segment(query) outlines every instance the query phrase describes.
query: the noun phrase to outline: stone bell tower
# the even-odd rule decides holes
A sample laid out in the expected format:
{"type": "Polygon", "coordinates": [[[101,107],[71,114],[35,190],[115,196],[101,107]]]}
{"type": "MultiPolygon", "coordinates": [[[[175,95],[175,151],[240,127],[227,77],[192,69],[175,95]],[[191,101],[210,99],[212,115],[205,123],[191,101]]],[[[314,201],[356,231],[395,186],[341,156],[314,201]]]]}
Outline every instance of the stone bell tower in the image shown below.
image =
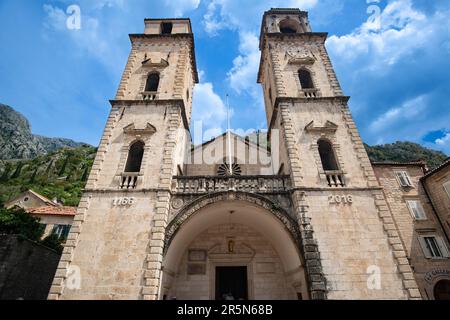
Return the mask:
{"type": "Polygon", "coordinates": [[[112,107],[90,175],[49,294],[49,299],[156,299],[159,292],[163,242],[170,199],[170,187],[172,178],[183,161],[186,149],[190,142],[188,130],[191,116],[193,87],[198,81],[194,50],[194,40],[189,19],[169,19],[165,20],[145,19],[145,33],[130,35],[132,49],[115,100],[111,101],[112,107]]]}
{"type": "Polygon", "coordinates": [[[300,226],[304,226],[303,234],[306,265],[313,298],[323,298],[323,294],[332,299],[396,299],[421,298],[396,226],[377,180],[347,104],[349,97],[344,96],[325,47],[326,33],[312,32],[307,13],[296,9],[273,9],[264,13],[260,38],[261,62],[257,81],[262,84],[270,135],[279,130],[280,162],[289,173],[292,181],[292,195],[300,226]]]}

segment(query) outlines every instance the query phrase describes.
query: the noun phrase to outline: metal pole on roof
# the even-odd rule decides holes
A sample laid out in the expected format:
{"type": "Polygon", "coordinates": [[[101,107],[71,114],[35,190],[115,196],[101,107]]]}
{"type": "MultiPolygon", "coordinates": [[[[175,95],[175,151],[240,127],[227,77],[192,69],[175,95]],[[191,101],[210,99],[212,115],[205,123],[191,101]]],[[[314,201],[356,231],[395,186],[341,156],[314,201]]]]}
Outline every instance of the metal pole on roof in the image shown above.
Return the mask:
{"type": "Polygon", "coordinates": [[[232,159],[232,155],[231,150],[232,152],[231,145],[231,128],[230,113],[229,100],[229,96],[227,93],[226,97],[227,109],[227,141],[228,147],[227,145],[228,154],[229,168],[229,172],[230,176],[233,175],[233,169],[232,164],[233,166],[232,159]]]}

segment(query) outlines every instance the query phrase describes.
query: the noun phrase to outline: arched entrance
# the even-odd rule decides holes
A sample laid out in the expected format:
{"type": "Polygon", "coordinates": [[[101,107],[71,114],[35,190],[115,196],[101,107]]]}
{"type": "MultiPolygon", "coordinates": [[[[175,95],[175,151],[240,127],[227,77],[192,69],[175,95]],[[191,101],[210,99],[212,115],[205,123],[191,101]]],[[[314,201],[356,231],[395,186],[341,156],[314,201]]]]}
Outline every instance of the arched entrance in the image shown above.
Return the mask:
{"type": "Polygon", "coordinates": [[[261,197],[247,194],[241,196],[234,194],[230,196],[221,195],[218,199],[208,196],[186,207],[168,226],[168,235],[163,263],[163,274],[161,286],[161,297],[183,299],[222,299],[232,295],[234,299],[289,299],[308,298],[308,289],[300,251],[295,223],[282,209],[272,208],[273,204],[261,197]]]}
{"type": "Polygon", "coordinates": [[[433,291],[435,300],[450,300],[450,280],[439,280],[435,285],[433,291]]]}

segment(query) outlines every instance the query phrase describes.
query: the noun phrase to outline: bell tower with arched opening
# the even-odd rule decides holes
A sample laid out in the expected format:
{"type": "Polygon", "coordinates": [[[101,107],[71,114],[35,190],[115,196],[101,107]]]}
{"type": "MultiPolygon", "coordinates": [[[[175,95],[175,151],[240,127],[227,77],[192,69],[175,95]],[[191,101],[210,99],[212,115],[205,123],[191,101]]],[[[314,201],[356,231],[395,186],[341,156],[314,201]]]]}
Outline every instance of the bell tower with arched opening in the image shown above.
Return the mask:
{"type": "Polygon", "coordinates": [[[132,48],[115,100],[111,100],[112,107],[90,175],[49,294],[49,299],[156,299],[158,295],[164,237],[171,194],[170,190],[172,178],[183,163],[185,151],[190,147],[189,125],[191,116],[193,89],[198,80],[194,50],[194,40],[189,19],[146,19],[144,34],[130,34],[132,48]]]}
{"type": "MultiPolygon", "coordinates": [[[[315,234],[311,242],[318,245],[318,252],[306,252],[305,257],[314,256],[320,260],[326,282],[325,288],[319,281],[317,286],[327,292],[328,298],[335,299],[420,298],[414,278],[389,207],[379,185],[348,106],[349,97],[344,96],[335,73],[325,46],[327,33],[312,32],[307,13],[296,9],[272,9],[264,14],[262,22],[260,40],[261,59],[258,77],[258,82],[262,84],[269,131],[270,136],[279,137],[279,156],[279,163],[284,165],[284,169],[291,177],[293,201],[299,221],[315,234]],[[372,271],[382,279],[377,288],[368,284],[368,276],[372,271]]],[[[315,286],[314,274],[308,269],[311,285],[315,286]]]]}

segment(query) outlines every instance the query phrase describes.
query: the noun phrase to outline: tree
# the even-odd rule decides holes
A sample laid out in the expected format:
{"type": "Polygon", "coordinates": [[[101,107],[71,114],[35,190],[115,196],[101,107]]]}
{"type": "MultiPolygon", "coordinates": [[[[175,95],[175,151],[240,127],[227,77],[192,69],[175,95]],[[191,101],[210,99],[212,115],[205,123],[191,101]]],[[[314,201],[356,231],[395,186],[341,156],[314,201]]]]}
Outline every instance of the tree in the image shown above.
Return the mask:
{"type": "Polygon", "coordinates": [[[28,214],[25,210],[21,208],[16,207],[11,209],[0,208],[0,233],[13,234],[20,235],[25,237],[33,241],[39,241],[42,236],[44,232],[44,226],[39,223],[39,219],[28,214]]]}

